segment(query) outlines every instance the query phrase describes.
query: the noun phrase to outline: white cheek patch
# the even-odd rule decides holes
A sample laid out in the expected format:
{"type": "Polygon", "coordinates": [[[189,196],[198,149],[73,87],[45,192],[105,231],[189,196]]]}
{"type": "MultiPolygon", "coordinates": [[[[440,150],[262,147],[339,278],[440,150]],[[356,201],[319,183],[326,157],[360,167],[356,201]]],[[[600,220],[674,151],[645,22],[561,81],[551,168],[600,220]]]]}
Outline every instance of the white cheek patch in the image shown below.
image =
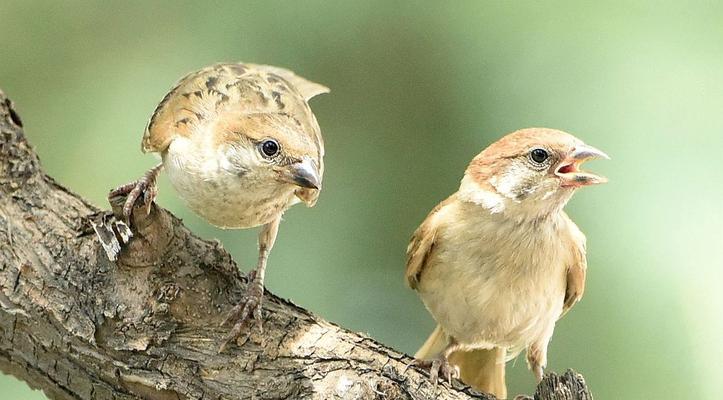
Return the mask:
{"type": "Polygon", "coordinates": [[[519,202],[515,190],[519,188],[523,183],[521,180],[525,175],[523,168],[514,164],[500,176],[493,176],[488,182],[503,196],[509,199],[519,202]]]}
{"type": "Polygon", "coordinates": [[[504,199],[499,195],[495,193],[488,191],[483,190],[479,190],[475,195],[474,202],[481,205],[486,208],[492,213],[501,213],[505,208],[504,199]]]}
{"type": "Polygon", "coordinates": [[[255,148],[249,148],[238,146],[224,146],[224,148],[218,150],[219,167],[227,173],[237,175],[242,174],[252,167],[261,164],[255,148]]]}
{"type": "Polygon", "coordinates": [[[480,205],[492,213],[500,213],[504,211],[505,207],[505,199],[497,193],[483,189],[469,177],[465,176],[460,187],[460,196],[465,200],[480,205]]]}
{"type": "Polygon", "coordinates": [[[172,161],[177,169],[200,176],[205,179],[209,179],[219,173],[219,161],[214,156],[214,152],[202,144],[201,146],[189,139],[184,137],[180,137],[173,140],[169,146],[168,151],[172,161]]]}

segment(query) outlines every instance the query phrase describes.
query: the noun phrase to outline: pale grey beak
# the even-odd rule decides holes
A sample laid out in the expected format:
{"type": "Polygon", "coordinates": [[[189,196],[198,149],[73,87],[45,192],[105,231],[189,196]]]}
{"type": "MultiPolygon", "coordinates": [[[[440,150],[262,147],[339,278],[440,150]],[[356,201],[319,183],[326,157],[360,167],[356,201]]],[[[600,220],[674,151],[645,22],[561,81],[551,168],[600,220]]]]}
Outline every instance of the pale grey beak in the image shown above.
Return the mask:
{"type": "Polygon", "coordinates": [[[574,160],[584,161],[592,159],[605,159],[609,160],[610,158],[607,154],[600,150],[588,145],[580,145],[575,148],[568,157],[574,160]]]}
{"type": "Polygon", "coordinates": [[[608,178],[588,172],[579,170],[580,165],[586,161],[593,159],[611,159],[608,155],[600,150],[588,145],[583,144],[575,147],[568,155],[558,166],[555,171],[556,175],[560,177],[562,187],[575,188],[592,185],[606,183],[608,178]]]}
{"type": "Polygon", "coordinates": [[[302,161],[289,166],[290,182],[304,188],[319,189],[321,185],[318,169],[314,161],[310,157],[305,157],[302,161]]]}

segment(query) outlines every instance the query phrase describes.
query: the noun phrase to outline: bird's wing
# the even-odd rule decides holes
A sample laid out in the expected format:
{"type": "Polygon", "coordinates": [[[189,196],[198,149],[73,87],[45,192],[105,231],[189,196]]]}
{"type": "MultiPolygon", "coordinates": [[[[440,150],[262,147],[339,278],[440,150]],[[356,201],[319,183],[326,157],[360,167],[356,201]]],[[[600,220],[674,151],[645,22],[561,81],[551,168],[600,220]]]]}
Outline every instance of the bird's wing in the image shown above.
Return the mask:
{"type": "Polygon", "coordinates": [[[586,255],[586,239],[584,235],[570,218],[564,215],[568,222],[570,236],[566,239],[569,241],[572,253],[572,261],[568,268],[566,276],[567,282],[563,308],[560,318],[566,314],[582,297],[584,292],[587,266],[586,255]]]}
{"type": "Polygon", "coordinates": [[[180,136],[187,137],[197,132],[208,132],[207,126],[231,123],[243,116],[257,114],[273,115],[277,118],[291,121],[293,125],[298,127],[298,134],[314,138],[318,145],[319,160],[323,157],[323,144],[319,126],[306,100],[314,95],[328,91],[326,88],[297,76],[290,71],[275,67],[250,64],[232,63],[213,65],[192,73],[182,78],[166,95],[159,104],[150,119],[143,138],[142,147],[143,151],[164,152],[173,139],[180,136]]]}
{"type": "Polygon", "coordinates": [[[405,275],[407,283],[412,289],[417,289],[420,277],[427,264],[428,260],[434,249],[440,222],[439,211],[454,201],[454,195],[440,203],[430,212],[426,218],[413,234],[406,253],[406,271],[405,275]]]}
{"type": "Polygon", "coordinates": [[[323,85],[308,80],[295,74],[294,72],[283,68],[269,65],[251,64],[245,64],[262,71],[280,76],[292,84],[307,101],[316,96],[322,94],[329,93],[330,89],[323,85]]]}

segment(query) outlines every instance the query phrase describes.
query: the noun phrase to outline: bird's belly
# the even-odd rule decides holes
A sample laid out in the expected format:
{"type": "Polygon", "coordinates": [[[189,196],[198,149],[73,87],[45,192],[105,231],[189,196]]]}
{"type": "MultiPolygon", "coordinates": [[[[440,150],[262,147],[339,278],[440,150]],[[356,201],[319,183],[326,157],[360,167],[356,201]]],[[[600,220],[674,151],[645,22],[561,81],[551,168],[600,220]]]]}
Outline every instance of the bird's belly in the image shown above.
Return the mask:
{"type": "Polygon", "coordinates": [[[170,182],[190,209],[213,225],[223,228],[250,228],[268,223],[285,211],[293,202],[294,198],[293,187],[280,185],[268,186],[249,183],[241,177],[222,171],[210,174],[206,171],[200,173],[181,167],[176,163],[164,162],[170,182]]]}
{"type": "Polygon", "coordinates": [[[426,273],[420,285],[420,294],[425,304],[445,332],[461,343],[474,347],[506,347],[521,348],[551,333],[555,323],[561,312],[565,289],[565,268],[562,262],[555,265],[509,266],[501,268],[491,267],[479,259],[480,268],[470,268],[467,260],[461,261],[447,259],[445,265],[437,265],[426,273]]]}

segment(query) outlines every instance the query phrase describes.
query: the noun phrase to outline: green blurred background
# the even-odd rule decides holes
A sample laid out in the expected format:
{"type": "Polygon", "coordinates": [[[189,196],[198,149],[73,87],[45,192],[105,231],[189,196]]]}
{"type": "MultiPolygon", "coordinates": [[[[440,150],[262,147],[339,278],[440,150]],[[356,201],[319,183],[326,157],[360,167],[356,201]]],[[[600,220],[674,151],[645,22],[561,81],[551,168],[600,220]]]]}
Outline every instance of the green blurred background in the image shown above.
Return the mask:
{"type": "MultiPolygon", "coordinates": [[[[587,235],[589,251],[588,289],[582,302],[558,324],[550,349],[549,371],[573,367],[584,374],[597,399],[714,399],[723,391],[723,230],[723,2],[641,1],[607,2],[399,2],[389,1],[217,2],[206,4],[171,2],[42,2],[0,1],[0,86],[14,100],[48,173],[103,208],[108,189],[138,177],[156,161],[140,152],[140,140],[148,116],[173,82],[183,74],[214,62],[243,60],[284,66],[332,88],[332,93],[311,101],[324,133],[327,151],[324,190],[316,208],[295,207],[287,213],[266,277],[270,290],[352,330],[362,331],[401,351],[413,353],[435,324],[416,296],[403,285],[404,251],[411,233],[436,203],[456,189],[467,162],[491,141],[519,127],[542,126],[566,130],[612,155],[612,161],[591,163],[590,168],[610,177],[610,184],[580,191],[566,209],[587,235]]],[[[224,231],[213,228],[186,209],[163,177],[158,202],[176,213],[200,236],[219,239],[244,269],[254,265],[256,231],[224,231]]],[[[512,394],[533,391],[533,379],[522,358],[508,366],[512,394]]],[[[5,375],[0,380],[3,399],[41,399],[44,395],[5,375]]]]}

